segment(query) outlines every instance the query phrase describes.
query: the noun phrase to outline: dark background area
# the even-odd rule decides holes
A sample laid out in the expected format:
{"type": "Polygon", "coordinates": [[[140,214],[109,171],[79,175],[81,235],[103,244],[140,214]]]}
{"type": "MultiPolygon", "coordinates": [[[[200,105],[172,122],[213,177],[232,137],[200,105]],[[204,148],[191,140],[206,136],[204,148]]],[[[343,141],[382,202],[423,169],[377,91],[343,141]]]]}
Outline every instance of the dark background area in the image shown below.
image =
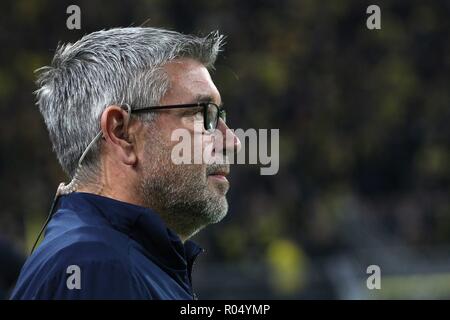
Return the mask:
{"type": "Polygon", "coordinates": [[[68,180],[59,167],[32,93],[36,88],[34,70],[50,63],[58,42],[74,42],[87,33],[112,27],[145,25],[204,35],[216,29],[227,36],[225,50],[219,58],[213,76],[227,108],[228,121],[233,128],[280,129],[280,170],[276,176],[260,176],[259,165],[237,165],[232,168],[229,213],[223,221],[202,231],[194,240],[207,249],[207,254],[199,258],[194,270],[194,287],[201,299],[228,298],[323,298],[346,299],[371,298],[450,298],[450,1],[416,1],[296,0],[268,1],[211,0],[191,1],[55,1],[20,0],[1,2],[0,43],[0,135],[2,151],[0,161],[0,240],[0,283],[4,289],[11,285],[22,255],[26,256],[46,215],[59,182],[68,180]],[[372,264],[380,265],[382,275],[382,290],[368,290],[366,268],[372,264]],[[382,30],[368,30],[366,9],[372,3],[381,7],[382,30]],[[81,30],[68,30],[66,9],[71,3],[81,7],[81,30]]]}

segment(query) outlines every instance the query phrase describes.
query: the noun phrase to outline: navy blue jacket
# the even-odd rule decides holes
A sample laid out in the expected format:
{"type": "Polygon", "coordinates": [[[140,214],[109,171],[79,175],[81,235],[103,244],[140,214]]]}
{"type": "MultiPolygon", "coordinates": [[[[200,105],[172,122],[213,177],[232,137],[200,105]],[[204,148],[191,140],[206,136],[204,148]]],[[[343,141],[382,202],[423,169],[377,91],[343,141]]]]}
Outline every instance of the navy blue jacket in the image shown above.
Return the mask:
{"type": "Polygon", "coordinates": [[[191,281],[192,265],[196,256],[203,250],[191,241],[181,242],[180,238],[166,226],[158,214],[147,208],[88,193],[73,193],[66,196],[61,196],[58,201],[58,208],[48,226],[44,240],[34,253],[30,256],[23,267],[15,288],[12,294],[11,299],[194,299],[191,281]],[[79,272],[75,272],[71,266],[77,266],[79,272]]]}

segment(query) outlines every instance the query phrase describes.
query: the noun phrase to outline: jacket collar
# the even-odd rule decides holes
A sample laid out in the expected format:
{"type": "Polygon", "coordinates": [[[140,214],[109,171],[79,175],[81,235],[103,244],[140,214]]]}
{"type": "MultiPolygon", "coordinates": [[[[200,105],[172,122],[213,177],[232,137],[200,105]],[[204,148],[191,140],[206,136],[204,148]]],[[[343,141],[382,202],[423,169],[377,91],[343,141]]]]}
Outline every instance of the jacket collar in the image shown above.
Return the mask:
{"type": "Polygon", "coordinates": [[[86,210],[87,206],[90,212],[95,211],[106,219],[112,227],[121,232],[126,234],[139,243],[154,262],[177,278],[184,283],[186,272],[190,282],[192,265],[199,253],[203,251],[197,244],[189,240],[183,244],[179,236],[167,227],[159,214],[148,208],[143,207],[90,193],[75,192],[60,198],[60,208],[73,207],[86,210]]]}

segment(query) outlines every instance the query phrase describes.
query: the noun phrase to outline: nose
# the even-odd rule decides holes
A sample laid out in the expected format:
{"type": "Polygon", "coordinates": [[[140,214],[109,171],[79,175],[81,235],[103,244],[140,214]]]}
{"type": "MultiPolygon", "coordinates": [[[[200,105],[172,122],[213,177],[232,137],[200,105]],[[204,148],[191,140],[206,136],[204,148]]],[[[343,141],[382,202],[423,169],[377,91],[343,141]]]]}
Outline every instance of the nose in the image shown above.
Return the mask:
{"type": "Polygon", "coordinates": [[[241,149],[241,143],[239,139],[235,134],[226,124],[222,119],[219,119],[218,125],[217,128],[221,133],[223,138],[222,146],[220,146],[223,150],[223,154],[225,155],[229,153],[233,154],[234,153],[238,153],[241,149]]]}

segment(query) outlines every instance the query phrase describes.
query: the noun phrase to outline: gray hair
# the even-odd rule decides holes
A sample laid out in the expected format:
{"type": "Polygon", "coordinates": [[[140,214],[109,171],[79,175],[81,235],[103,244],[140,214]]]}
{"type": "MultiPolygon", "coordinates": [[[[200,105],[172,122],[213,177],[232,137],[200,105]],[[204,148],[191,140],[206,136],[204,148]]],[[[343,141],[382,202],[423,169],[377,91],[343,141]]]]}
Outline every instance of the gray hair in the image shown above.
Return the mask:
{"type": "MultiPolygon", "coordinates": [[[[173,59],[186,57],[195,59],[211,70],[223,43],[223,36],[216,31],[205,37],[198,37],[162,29],[143,27],[134,27],[130,28],[117,28],[99,31],[86,35],[73,44],[69,43],[58,46],[51,65],[38,69],[39,74],[37,82],[39,88],[36,92],[38,106],[48,129],[53,148],[64,171],[71,176],[75,174],[78,160],[87,146],[100,130],[100,120],[103,110],[110,105],[128,103],[133,110],[151,105],[158,105],[170,86],[166,73],[162,72],[162,67],[173,59]]],[[[91,150],[85,161],[88,166],[97,160],[100,150],[98,142],[91,150]]]]}

